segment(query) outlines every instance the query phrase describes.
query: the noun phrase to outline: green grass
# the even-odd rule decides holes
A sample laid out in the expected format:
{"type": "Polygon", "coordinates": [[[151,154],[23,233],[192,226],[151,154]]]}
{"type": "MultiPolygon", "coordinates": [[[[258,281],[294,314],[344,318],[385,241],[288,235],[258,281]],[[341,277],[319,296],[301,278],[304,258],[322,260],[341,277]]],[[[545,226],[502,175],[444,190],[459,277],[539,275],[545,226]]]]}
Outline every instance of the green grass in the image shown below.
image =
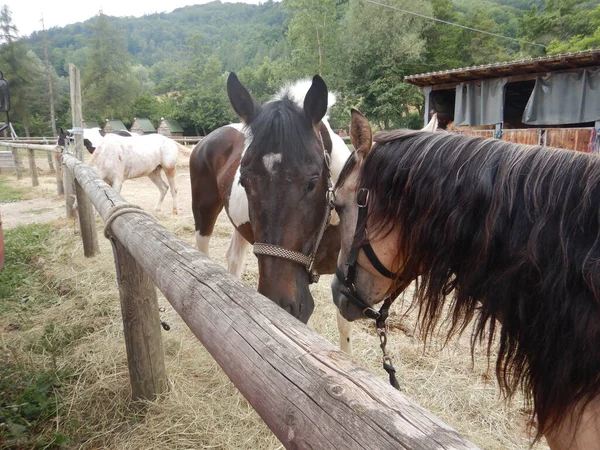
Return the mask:
{"type": "Polygon", "coordinates": [[[62,388],[61,378],[67,374],[58,374],[52,371],[37,372],[28,372],[9,363],[0,365],[0,448],[29,449],[40,448],[57,448],[68,441],[68,437],[64,434],[55,430],[54,420],[60,408],[59,398],[62,388]]]}
{"type": "Polygon", "coordinates": [[[49,289],[44,287],[47,283],[39,259],[48,255],[47,244],[53,230],[49,225],[32,224],[5,231],[5,261],[0,273],[0,325],[7,334],[1,342],[2,360],[0,364],[0,449],[38,449],[58,448],[68,442],[68,436],[60,430],[66,428],[57,422],[62,406],[60,399],[63,391],[63,381],[70,377],[66,370],[57,370],[56,357],[70,344],[84,335],[86,331],[79,326],[70,328],[66,325],[47,324],[39,336],[31,336],[34,341],[30,344],[39,354],[52,355],[53,369],[49,370],[39,361],[24,356],[19,350],[20,346],[16,342],[23,338],[21,334],[27,326],[30,316],[42,307],[48,307],[48,301],[57,296],[49,289]]]}
{"type": "Polygon", "coordinates": [[[17,188],[9,185],[9,178],[5,176],[0,176],[0,203],[7,202],[18,201],[23,200],[25,193],[24,189],[17,188]]]}
{"type": "Polygon", "coordinates": [[[47,255],[48,251],[45,245],[53,229],[49,225],[39,224],[33,224],[10,229],[4,231],[5,249],[5,258],[4,265],[0,272],[0,315],[14,304],[21,301],[21,295],[27,293],[28,287],[43,280],[43,276],[35,263],[38,258],[47,255]]]}

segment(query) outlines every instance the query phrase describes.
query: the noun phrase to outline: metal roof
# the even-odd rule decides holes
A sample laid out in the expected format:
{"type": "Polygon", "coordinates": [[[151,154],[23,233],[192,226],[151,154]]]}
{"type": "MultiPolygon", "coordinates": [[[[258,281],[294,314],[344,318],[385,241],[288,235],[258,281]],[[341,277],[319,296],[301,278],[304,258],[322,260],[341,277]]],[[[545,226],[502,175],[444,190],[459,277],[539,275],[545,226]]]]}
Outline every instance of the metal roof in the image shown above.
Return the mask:
{"type": "Polygon", "coordinates": [[[171,132],[176,132],[183,133],[183,129],[179,123],[176,120],[172,119],[163,119],[162,122],[164,122],[168,128],[171,132]]]}
{"type": "Polygon", "coordinates": [[[116,131],[123,130],[127,130],[127,129],[121,120],[115,119],[106,119],[106,123],[104,127],[105,129],[109,124],[111,128],[116,131]]]}
{"type": "Polygon", "coordinates": [[[405,77],[405,81],[420,87],[464,82],[490,78],[496,78],[530,74],[534,74],[595,66],[600,66],[600,49],[587,51],[514,61],[503,63],[485,65],[412,75],[405,77]]]}
{"type": "Polygon", "coordinates": [[[133,123],[131,128],[138,126],[143,132],[148,133],[156,132],[156,129],[149,119],[145,118],[134,118],[134,123],[133,123]]]}

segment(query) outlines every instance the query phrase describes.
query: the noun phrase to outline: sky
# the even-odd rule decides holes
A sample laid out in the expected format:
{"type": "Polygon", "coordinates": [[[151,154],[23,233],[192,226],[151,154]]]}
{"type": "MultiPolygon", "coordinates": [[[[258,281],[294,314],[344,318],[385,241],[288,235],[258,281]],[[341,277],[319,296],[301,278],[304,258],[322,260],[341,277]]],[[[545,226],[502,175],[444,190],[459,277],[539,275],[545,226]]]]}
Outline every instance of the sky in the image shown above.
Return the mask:
{"type": "MultiPolygon", "coordinates": [[[[46,29],[57,26],[61,27],[70,24],[84,21],[98,14],[101,9],[104,14],[111,16],[134,16],[138,17],[148,14],[172,11],[183,6],[207,3],[212,0],[99,0],[0,0],[0,5],[7,5],[11,11],[13,22],[18,29],[20,36],[29,36],[32,32],[42,30],[42,17],[46,29]]],[[[255,4],[261,3],[261,0],[220,0],[224,3],[232,3],[239,2],[255,4]]]]}

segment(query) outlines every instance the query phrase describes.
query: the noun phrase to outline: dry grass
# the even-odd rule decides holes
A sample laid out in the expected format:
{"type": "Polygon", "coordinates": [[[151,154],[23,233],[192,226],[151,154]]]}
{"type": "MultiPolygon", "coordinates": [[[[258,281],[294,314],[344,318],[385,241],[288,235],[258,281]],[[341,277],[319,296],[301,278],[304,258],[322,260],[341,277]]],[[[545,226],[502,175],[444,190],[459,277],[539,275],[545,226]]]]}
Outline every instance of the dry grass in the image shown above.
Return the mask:
{"type": "MultiPolygon", "coordinates": [[[[170,386],[170,392],[141,410],[130,404],[127,367],[112,252],[107,241],[100,236],[101,255],[93,259],[84,258],[81,244],[70,223],[64,220],[56,222],[57,230],[51,242],[51,257],[43,263],[48,282],[46,288],[62,293],[61,300],[27,318],[27,326],[18,333],[0,330],[0,342],[12,349],[12,355],[37,367],[64,369],[73,375],[67,379],[57,423],[71,437],[71,448],[149,449],[155,448],[277,449],[281,445],[160,294],[161,318],[171,324],[171,331],[163,333],[167,372],[170,386]],[[38,342],[50,323],[69,329],[76,325],[80,331],[74,340],[51,354],[46,351],[32,353],[32,343],[38,342]]],[[[477,350],[471,362],[468,334],[442,348],[444,336],[434,336],[426,348],[416,334],[414,313],[401,318],[402,308],[398,304],[390,320],[391,330],[388,344],[406,395],[437,415],[483,449],[527,449],[530,443],[523,404],[518,397],[506,406],[500,398],[496,380],[483,351],[477,350]]],[[[170,217],[170,198],[165,199],[164,213],[158,215],[159,222],[186,241],[193,243],[193,225],[190,208],[189,176],[183,167],[177,178],[180,195],[180,217],[170,217]]],[[[329,275],[311,288],[317,306],[309,325],[325,338],[334,343],[338,340],[334,306],[330,298],[329,275]]],[[[369,322],[356,324],[354,335],[355,363],[372,371],[375,376],[385,378],[380,362],[379,342],[369,322]]],[[[147,178],[125,183],[122,196],[150,211],[158,192],[147,178]]],[[[222,265],[232,227],[223,214],[217,225],[211,247],[211,256],[222,265]]],[[[255,258],[248,253],[243,280],[255,287],[257,270],[255,258]]],[[[545,445],[537,444],[535,450],[547,449],[545,445]]]]}

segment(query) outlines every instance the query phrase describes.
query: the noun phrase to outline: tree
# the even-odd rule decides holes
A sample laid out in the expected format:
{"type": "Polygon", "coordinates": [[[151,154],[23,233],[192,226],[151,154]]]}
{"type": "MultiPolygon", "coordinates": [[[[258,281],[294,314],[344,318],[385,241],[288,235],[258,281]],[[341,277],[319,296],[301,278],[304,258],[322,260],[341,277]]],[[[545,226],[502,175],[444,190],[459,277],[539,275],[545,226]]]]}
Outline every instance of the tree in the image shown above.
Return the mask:
{"type": "Polygon", "coordinates": [[[343,77],[339,70],[344,66],[340,63],[343,57],[343,51],[340,42],[340,20],[346,8],[346,4],[338,4],[330,0],[284,0],[282,4],[292,11],[293,15],[288,28],[287,37],[292,49],[292,67],[298,77],[318,74],[328,80],[330,85],[336,85],[335,81],[343,77]]]}
{"type": "Polygon", "coordinates": [[[129,54],[126,49],[126,43],[122,33],[115,28],[108,17],[101,12],[89,27],[92,33],[89,44],[90,50],[85,71],[82,70],[82,90],[84,114],[87,117],[96,117],[100,122],[107,118],[113,118],[130,122],[133,102],[140,89],[139,84],[132,71],[129,54]]]}
{"type": "MultiPolygon", "coordinates": [[[[360,1],[350,2],[345,21],[346,58],[348,62],[348,90],[355,96],[359,109],[382,128],[394,127],[406,122],[411,107],[422,107],[423,97],[415,86],[403,83],[404,76],[413,72],[415,65],[419,63],[425,46],[422,33],[425,23],[422,19],[399,11],[360,1]]],[[[423,0],[403,0],[394,3],[398,8],[431,16],[430,6],[423,0]]]]}
{"type": "Polygon", "coordinates": [[[9,84],[11,92],[11,112],[17,134],[30,135],[29,125],[31,118],[31,106],[35,103],[48,103],[43,97],[45,89],[39,90],[40,83],[44,78],[43,65],[37,56],[28,48],[25,40],[19,38],[17,28],[12,21],[12,15],[10,10],[5,4],[0,10],[0,65],[9,84]]]}

